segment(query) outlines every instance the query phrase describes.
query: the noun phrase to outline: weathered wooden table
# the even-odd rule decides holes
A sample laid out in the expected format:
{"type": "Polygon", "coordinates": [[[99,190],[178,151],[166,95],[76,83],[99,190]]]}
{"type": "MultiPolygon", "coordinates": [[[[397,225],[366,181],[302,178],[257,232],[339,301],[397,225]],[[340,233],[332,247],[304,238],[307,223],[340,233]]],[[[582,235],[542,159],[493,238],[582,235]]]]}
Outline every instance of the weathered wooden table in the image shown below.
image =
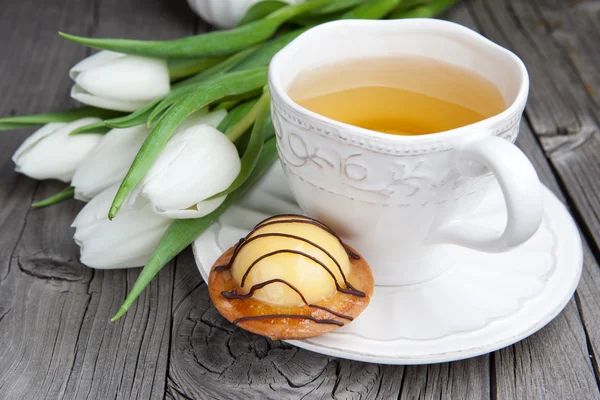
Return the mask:
{"type": "MultiPolygon", "coordinates": [[[[543,181],[569,206],[584,236],[585,270],[575,297],[553,322],[530,338],[495,353],[459,362],[426,366],[382,366],[326,357],[244,332],[221,319],[209,302],[207,291],[189,250],[167,266],[119,323],[109,323],[140,271],[93,271],[78,263],[78,250],[69,227],[82,204],[72,200],[47,209],[33,210],[28,205],[64,188],[59,182],[36,182],[13,172],[12,153],[31,130],[0,133],[0,399],[215,398],[327,398],[346,399],[429,398],[478,399],[600,399],[597,352],[600,347],[600,132],[600,0],[472,0],[457,5],[446,17],[478,30],[496,42],[515,51],[525,62],[531,74],[532,89],[518,144],[534,162],[543,181]]],[[[207,29],[189,10],[183,0],[0,0],[0,116],[64,109],[70,106],[68,69],[90,51],[57,37],[58,30],[85,35],[164,39],[175,38],[207,29]]]]}

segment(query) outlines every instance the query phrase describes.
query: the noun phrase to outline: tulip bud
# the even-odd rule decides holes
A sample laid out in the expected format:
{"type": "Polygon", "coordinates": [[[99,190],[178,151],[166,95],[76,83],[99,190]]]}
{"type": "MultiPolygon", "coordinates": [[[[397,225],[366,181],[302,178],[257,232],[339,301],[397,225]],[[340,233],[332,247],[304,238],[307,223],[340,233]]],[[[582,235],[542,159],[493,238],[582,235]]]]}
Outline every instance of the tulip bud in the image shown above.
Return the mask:
{"type": "Polygon", "coordinates": [[[240,172],[241,164],[235,145],[222,133],[209,125],[199,125],[187,129],[176,134],[171,138],[150,170],[131,195],[130,206],[136,208],[142,207],[149,203],[155,212],[166,217],[183,219],[203,217],[218,208],[224,200],[225,196],[206,200],[228,188],[240,172]]]}
{"type": "Polygon", "coordinates": [[[46,179],[57,179],[65,182],[69,182],[78,166],[92,149],[99,143],[103,135],[99,134],[85,134],[70,136],[71,132],[80,127],[101,121],[96,118],[84,118],[70,123],[50,123],[44,126],[27,138],[15,152],[12,159],[16,166],[15,170],[32,178],[41,180],[46,179]]]}
{"type": "Polygon", "coordinates": [[[80,258],[82,263],[92,268],[103,269],[111,269],[137,267],[145,265],[169,226],[171,220],[156,214],[148,206],[137,210],[124,208],[111,222],[106,214],[118,189],[118,184],[110,187],[92,199],[78,214],[72,225],[75,229],[74,241],[80,246],[81,254],[80,258]]]}
{"type": "MultiPolygon", "coordinates": [[[[122,181],[150,131],[144,124],[129,128],[121,129],[113,129],[106,134],[99,144],[80,165],[76,170],[71,183],[75,190],[75,198],[79,200],[88,201],[101,192],[114,184],[122,181]]],[[[221,110],[209,113],[207,107],[193,113],[178,127],[178,131],[183,130],[195,125],[204,124],[216,127],[227,114],[226,110],[221,110]]]]}
{"type": "Polygon", "coordinates": [[[80,165],[75,171],[71,184],[75,189],[75,198],[87,202],[110,186],[120,182],[124,178],[136,155],[147,137],[149,130],[144,124],[129,128],[121,129],[113,129],[107,133],[98,145],[80,165]]]}
{"type": "Polygon", "coordinates": [[[135,111],[151,101],[166,95],[170,90],[170,85],[168,69],[165,60],[155,59],[128,55],[109,51],[102,51],[81,61],[70,70],[70,76],[75,82],[71,92],[73,98],[83,103],[102,108],[123,111],[135,111]]]}

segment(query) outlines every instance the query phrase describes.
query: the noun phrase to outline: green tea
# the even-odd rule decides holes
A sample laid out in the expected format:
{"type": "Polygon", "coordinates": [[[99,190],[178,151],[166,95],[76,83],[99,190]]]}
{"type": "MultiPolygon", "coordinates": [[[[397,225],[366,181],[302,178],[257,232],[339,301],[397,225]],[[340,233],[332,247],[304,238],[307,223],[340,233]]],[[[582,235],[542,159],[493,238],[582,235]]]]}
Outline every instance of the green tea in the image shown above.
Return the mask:
{"type": "Polygon", "coordinates": [[[507,107],[499,90],[479,73],[425,57],[412,56],[399,58],[366,59],[325,66],[309,71],[293,81],[289,89],[290,97],[301,106],[316,113],[338,121],[367,129],[395,135],[421,135],[445,131],[475,123],[500,113],[507,107]]]}

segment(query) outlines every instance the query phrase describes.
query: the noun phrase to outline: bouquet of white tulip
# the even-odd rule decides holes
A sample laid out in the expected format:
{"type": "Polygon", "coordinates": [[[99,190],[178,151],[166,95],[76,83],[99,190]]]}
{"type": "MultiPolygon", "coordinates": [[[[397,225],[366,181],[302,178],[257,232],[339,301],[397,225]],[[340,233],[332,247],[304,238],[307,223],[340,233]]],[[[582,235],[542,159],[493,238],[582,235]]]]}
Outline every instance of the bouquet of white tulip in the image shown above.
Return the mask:
{"type": "Polygon", "coordinates": [[[0,131],[35,125],[44,125],[24,142],[13,156],[17,171],[36,179],[57,179],[71,184],[66,190],[32,206],[41,207],[74,197],[88,202],[73,222],[76,243],[81,247],[81,261],[89,267],[106,269],[145,266],[114,320],[122,316],[160,269],[193,241],[257,181],[277,157],[267,84],[267,66],[274,54],[311,26],[339,18],[379,19],[384,18],[431,17],[449,7],[455,0],[349,0],[253,1],[235,29],[160,42],[113,39],[93,39],[60,34],[78,43],[104,50],[78,63],[69,71],[74,83],[70,96],[89,106],[72,110],[29,116],[0,119],[0,131]]]}

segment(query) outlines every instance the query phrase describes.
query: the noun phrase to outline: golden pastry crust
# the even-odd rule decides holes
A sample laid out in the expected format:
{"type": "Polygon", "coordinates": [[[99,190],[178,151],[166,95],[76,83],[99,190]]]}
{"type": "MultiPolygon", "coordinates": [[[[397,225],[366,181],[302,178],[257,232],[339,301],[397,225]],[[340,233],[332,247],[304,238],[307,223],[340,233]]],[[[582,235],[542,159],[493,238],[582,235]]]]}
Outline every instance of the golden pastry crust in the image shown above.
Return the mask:
{"type": "MultiPolygon", "coordinates": [[[[229,270],[216,270],[216,267],[229,264],[236,246],[229,249],[216,261],[211,270],[208,284],[210,297],[218,310],[228,321],[233,322],[241,318],[275,314],[293,315],[302,317],[272,318],[266,318],[238,321],[237,325],[248,331],[268,337],[274,340],[288,340],[308,338],[330,332],[351,321],[328,311],[306,305],[295,307],[286,307],[270,305],[252,298],[240,299],[229,299],[223,296],[221,292],[229,292],[240,289],[234,280],[229,270]],[[310,317],[320,320],[330,320],[338,323],[320,323],[304,317],[310,317]]],[[[340,315],[356,318],[367,306],[374,291],[374,280],[368,263],[361,257],[357,259],[350,258],[351,272],[347,278],[348,282],[356,289],[364,293],[364,297],[349,294],[338,291],[326,299],[313,305],[324,307],[340,315]]],[[[357,254],[353,249],[346,245],[348,249],[357,254]]]]}

